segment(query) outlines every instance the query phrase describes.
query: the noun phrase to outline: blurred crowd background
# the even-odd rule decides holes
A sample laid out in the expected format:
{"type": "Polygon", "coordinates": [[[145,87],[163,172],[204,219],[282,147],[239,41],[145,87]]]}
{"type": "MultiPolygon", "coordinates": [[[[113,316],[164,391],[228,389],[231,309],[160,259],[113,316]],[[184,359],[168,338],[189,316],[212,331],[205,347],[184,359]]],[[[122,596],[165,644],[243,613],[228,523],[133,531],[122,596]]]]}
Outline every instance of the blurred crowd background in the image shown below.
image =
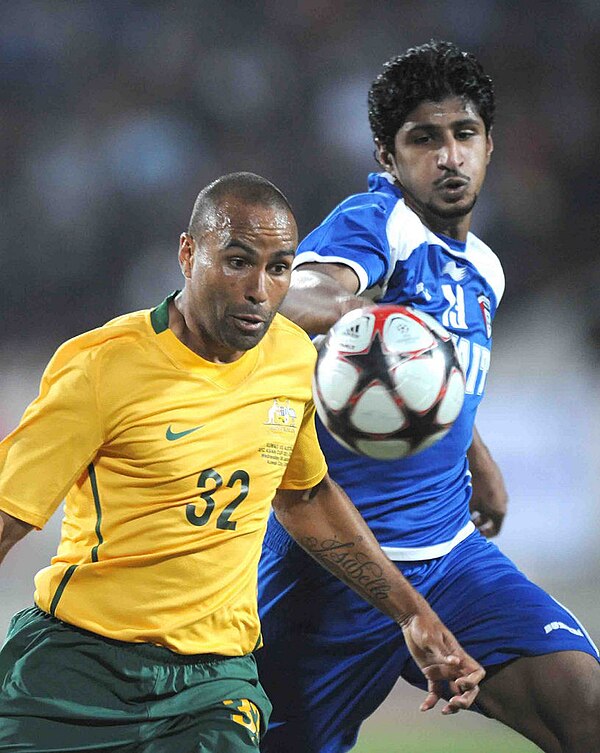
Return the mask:
{"type": "MultiPolygon", "coordinates": [[[[480,431],[503,468],[511,497],[511,511],[498,542],[528,573],[577,608],[598,641],[600,637],[600,604],[594,583],[600,575],[598,502],[600,495],[599,263],[598,254],[600,84],[600,4],[595,0],[532,0],[526,4],[513,0],[256,0],[163,0],[4,0],[0,5],[0,141],[2,197],[0,204],[0,437],[12,429],[36,391],[42,368],[59,342],[127,310],[153,306],[180,283],[176,255],[179,234],[186,226],[196,193],[220,173],[249,169],[271,179],[286,193],[296,211],[303,236],[345,195],[365,189],[367,173],[375,167],[367,116],[366,91],[386,59],[432,37],[448,39],[475,53],[494,80],[497,98],[496,149],[472,227],[501,257],[507,276],[507,293],[496,320],[493,364],[479,423],[480,431]]],[[[58,535],[58,515],[44,532],[31,535],[6,561],[0,579],[0,638],[12,610],[31,602],[31,575],[50,556],[58,535]]]]}

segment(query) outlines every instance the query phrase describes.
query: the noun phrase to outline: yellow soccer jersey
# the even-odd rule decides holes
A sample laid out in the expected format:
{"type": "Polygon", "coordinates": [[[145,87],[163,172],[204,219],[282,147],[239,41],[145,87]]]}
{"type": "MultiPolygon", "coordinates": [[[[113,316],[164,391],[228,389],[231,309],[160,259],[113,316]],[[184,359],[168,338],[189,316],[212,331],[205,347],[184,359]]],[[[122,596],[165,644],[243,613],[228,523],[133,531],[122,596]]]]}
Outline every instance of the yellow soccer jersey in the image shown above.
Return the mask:
{"type": "Polygon", "coordinates": [[[39,397],[28,407],[18,428],[0,444],[0,509],[41,529],[66,495],[60,545],[50,565],[37,574],[35,600],[40,608],[67,622],[111,638],[164,645],[177,652],[238,655],[250,652],[261,639],[256,603],[257,565],[271,500],[277,488],[300,489],[311,487],[323,478],[327,468],[316,437],[310,381],[317,353],[303,330],[278,314],[261,342],[230,365],[207,362],[182,344],[168,327],[168,298],[157,309],[126,315],[61,345],[44,373],[39,397]]]}

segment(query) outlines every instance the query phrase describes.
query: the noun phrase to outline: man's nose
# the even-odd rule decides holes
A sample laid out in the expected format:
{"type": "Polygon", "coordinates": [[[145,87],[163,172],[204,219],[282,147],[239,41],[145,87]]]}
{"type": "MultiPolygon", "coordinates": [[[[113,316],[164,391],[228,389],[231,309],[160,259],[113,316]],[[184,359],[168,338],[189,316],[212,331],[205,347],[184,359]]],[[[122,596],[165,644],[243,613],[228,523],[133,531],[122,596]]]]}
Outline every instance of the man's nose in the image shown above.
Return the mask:
{"type": "Polygon", "coordinates": [[[456,140],[452,139],[443,144],[438,151],[437,165],[441,169],[455,170],[462,165],[463,161],[460,145],[456,140]]]}
{"type": "Polygon", "coordinates": [[[255,304],[264,303],[268,300],[267,292],[267,274],[265,269],[256,269],[250,274],[246,291],[246,299],[255,304]]]}

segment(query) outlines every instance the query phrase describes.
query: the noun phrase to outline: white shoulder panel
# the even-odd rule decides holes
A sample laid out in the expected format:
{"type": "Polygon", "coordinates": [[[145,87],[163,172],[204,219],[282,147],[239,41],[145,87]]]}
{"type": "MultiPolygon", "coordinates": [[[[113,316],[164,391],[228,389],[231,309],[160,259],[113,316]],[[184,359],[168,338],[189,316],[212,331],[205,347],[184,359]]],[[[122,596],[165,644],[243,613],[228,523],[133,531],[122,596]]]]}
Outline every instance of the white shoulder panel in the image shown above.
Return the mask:
{"type": "Polygon", "coordinates": [[[386,231],[390,252],[390,259],[389,270],[383,285],[385,289],[395,269],[396,262],[407,260],[416,248],[428,240],[428,232],[417,215],[407,207],[403,199],[399,199],[387,220],[386,231]]]}
{"type": "Polygon", "coordinates": [[[391,256],[390,271],[386,280],[386,287],[396,262],[408,259],[415,249],[425,242],[429,245],[436,245],[444,249],[453,256],[467,260],[474,266],[491,287],[496,299],[496,306],[500,303],[505,287],[505,276],[500,262],[494,251],[473,234],[468,232],[465,252],[462,252],[452,248],[423,224],[415,212],[408,208],[403,200],[399,200],[389,217],[387,227],[387,233],[391,256]]]}
{"type": "Polygon", "coordinates": [[[457,252],[450,249],[450,253],[457,256],[465,258],[475,267],[488,283],[492,289],[496,298],[496,305],[499,305],[505,289],[505,278],[501,263],[497,256],[492,249],[470,232],[467,237],[466,249],[464,253],[457,252]]]}

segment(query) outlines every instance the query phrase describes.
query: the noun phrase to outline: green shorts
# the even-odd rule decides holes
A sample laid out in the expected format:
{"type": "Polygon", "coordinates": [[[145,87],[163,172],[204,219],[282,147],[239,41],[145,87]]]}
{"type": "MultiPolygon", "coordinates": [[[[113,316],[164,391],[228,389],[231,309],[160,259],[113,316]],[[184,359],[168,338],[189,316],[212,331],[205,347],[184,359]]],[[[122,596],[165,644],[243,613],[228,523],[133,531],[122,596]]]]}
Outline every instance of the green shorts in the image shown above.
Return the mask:
{"type": "Polygon", "coordinates": [[[5,645],[0,652],[0,751],[36,753],[112,752],[118,753],[249,753],[257,751],[271,711],[271,705],[258,681],[254,656],[228,657],[210,655],[180,655],[162,647],[111,640],[66,624],[33,606],[13,617],[5,645]]]}

